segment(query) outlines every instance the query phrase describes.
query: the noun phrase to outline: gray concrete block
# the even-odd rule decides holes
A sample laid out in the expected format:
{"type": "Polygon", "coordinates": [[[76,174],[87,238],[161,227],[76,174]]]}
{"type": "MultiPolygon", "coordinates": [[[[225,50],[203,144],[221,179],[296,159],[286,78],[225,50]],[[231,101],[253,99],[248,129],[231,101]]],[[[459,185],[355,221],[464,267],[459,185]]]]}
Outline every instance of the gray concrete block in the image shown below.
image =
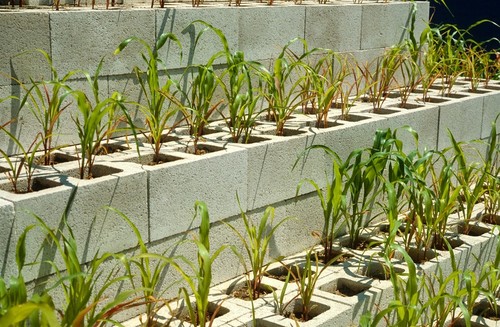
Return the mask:
{"type": "Polygon", "coordinates": [[[305,38],[310,49],[317,47],[325,48],[340,52],[345,51],[352,51],[360,49],[361,39],[361,25],[353,22],[361,22],[362,10],[362,6],[356,5],[346,5],[340,6],[309,6],[305,7],[305,38]]]}
{"type": "MultiPolygon", "coordinates": [[[[199,218],[193,219],[195,201],[200,200],[206,202],[213,221],[217,221],[240,213],[236,199],[236,193],[240,197],[242,208],[246,208],[246,201],[247,187],[246,183],[247,159],[247,152],[237,148],[228,147],[223,150],[198,156],[178,154],[185,159],[151,167],[143,167],[148,171],[149,187],[150,220],[151,228],[151,241],[158,240],[170,235],[174,235],[199,226],[199,218]]],[[[171,154],[177,156],[175,152],[171,154]]]]}
{"type": "MultiPolygon", "coordinates": [[[[2,199],[0,199],[0,233],[5,236],[1,238],[0,243],[0,273],[4,278],[8,278],[9,274],[8,275],[7,270],[9,271],[11,276],[18,276],[11,273],[17,273],[13,268],[8,266],[9,262],[7,260],[10,256],[11,261],[12,259],[12,253],[16,254],[15,253],[15,249],[17,244],[17,239],[16,239],[11,237],[11,233],[15,230],[13,230],[15,216],[14,205],[13,203],[2,199]]],[[[21,234],[15,236],[18,238],[21,234]]],[[[9,264],[13,264],[12,260],[9,264]]]]}
{"type": "MultiPolygon", "coordinates": [[[[248,154],[248,170],[247,174],[248,194],[247,202],[249,210],[262,207],[272,203],[294,198],[298,183],[304,178],[309,178],[320,181],[324,179],[324,172],[325,170],[323,153],[318,151],[312,152],[307,156],[301,158],[297,161],[299,157],[308,147],[316,142],[315,135],[310,133],[300,134],[300,135],[284,137],[273,137],[272,140],[261,143],[257,143],[246,145],[237,145],[245,148],[248,154]],[[292,168],[296,162],[298,163],[292,171],[292,168]]],[[[311,191],[312,187],[304,185],[298,194],[304,194],[311,191]]]]}
{"type": "MultiPolygon", "coordinates": [[[[206,31],[200,38],[197,45],[196,40],[198,33],[207,27],[200,23],[190,24],[196,20],[201,20],[221,30],[224,34],[227,40],[231,52],[237,51],[239,40],[239,27],[238,23],[239,15],[239,9],[235,7],[224,8],[218,7],[207,7],[202,10],[188,7],[189,8],[160,10],[156,11],[156,30],[158,36],[163,33],[174,33],[178,38],[182,45],[182,62],[180,59],[180,53],[178,45],[173,42],[168,42],[160,52],[160,57],[166,64],[168,68],[182,68],[194,64],[206,64],[212,56],[223,49],[222,43],[217,35],[212,31],[206,31]]],[[[226,62],[224,56],[219,62],[226,62]]]]}
{"type": "MultiPolygon", "coordinates": [[[[485,94],[483,102],[483,115],[482,120],[481,139],[488,138],[490,135],[492,124],[500,113],[500,91],[492,91],[491,93],[485,94]]],[[[500,118],[497,121],[497,134],[500,129],[500,118]]]]}
{"type": "Polygon", "coordinates": [[[70,71],[78,69],[93,73],[102,57],[106,58],[101,72],[101,76],[116,74],[126,74],[131,72],[134,66],[142,64],[141,54],[144,50],[143,45],[138,42],[132,42],[119,54],[114,57],[113,52],[123,40],[133,36],[140,38],[152,46],[155,35],[154,17],[156,13],[152,9],[124,10],[94,11],[87,10],[75,12],[62,11],[50,13],[51,41],[53,61],[57,71],[62,75],[70,71]]]}
{"type": "Polygon", "coordinates": [[[393,2],[391,3],[362,4],[362,10],[361,49],[381,48],[388,47],[403,41],[410,22],[411,3],[393,2]]]}
{"type": "Polygon", "coordinates": [[[443,149],[451,145],[447,130],[449,129],[457,141],[469,141],[478,139],[481,137],[482,119],[477,119],[482,115],[483,103],[483,98],[478,96],[470,95],[467,98],[455,99],[439,104],[439,124],[438,145],[438,149],[443,149]]]}
{"type": "MultiPolygon", "coordinates": [[[[298,37],[304,38],[304,26],[305,6],[271,7],[244,7],[240,8],[239,25],[239,49],[244,52],[247,60],[259,60],[276,58],[282,50],[285,45],[291,40],[298,37]]],[[[297,44],[289,48],[297,53],[301,53],[302,49],[302,43],[297,42],[297,44]]]]}
{"type": "Polygon", "coordinates": [[[10,85],[16,83],[10,78],[13,77],[24,82],[29,82],[30,78],[37,80],[44,78],[50,78],[50,67],[46,61],[42,54],[38,53],[35,49],[40,49],[50,54],[51,50],[50,43],[50,35],[49,12],[36,11],[38,12],[14,12],[2,13],[0,21],[0,29],[2,32],[0,36],[0,42],[2,45],[2,55],[0,59],[0,85],[10,85]]]}

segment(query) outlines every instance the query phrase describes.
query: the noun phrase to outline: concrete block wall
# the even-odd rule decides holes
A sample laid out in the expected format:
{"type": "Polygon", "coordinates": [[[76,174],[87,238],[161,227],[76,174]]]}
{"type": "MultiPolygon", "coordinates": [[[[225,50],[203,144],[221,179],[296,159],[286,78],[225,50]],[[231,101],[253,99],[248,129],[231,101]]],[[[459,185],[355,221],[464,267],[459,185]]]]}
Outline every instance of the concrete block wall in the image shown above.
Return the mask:
{"type": "MultiPolygon", "coordinates": [[[[104,58],[100,88],[110,95],[115,91],[121,91],[130,101],[141,101],[144,97],[132,74],[133,67],[137,66],[146,69],[140,53],[145,50],[140,42],[132,42],[118,55],[112,55],[119,43],[132,36],[142,39],[151,46],[161,33],[174,33],[182,44],[182,61],[177,45],[169,41],[160,52],[160,57],[174,74],[188,65],[204,63],[222,47],[218,37],[209,30],[203,36],[194,50],[195,36],[205,27],[201,24],[190,25],[194,20],[201,19],[222,30],[226,36],[231,50],[243,50],[247,60],[268,61],[277,56],[287,42],[298,37],[306,39],[310,47],[322,47],[341,52],[366,53],[368,60],[385,48],[400,41],[409,23],[408,17],[414,4],[403,2],[354,4],[346,2],[322,5],[293,6],[288,5],[278,6],[218,7],[192,8],[184,6],[161,9],[141,9],[94,11],[88,9],[57,11],[2,12],[0,22],[2,53],[0,60],[0,99],[12,95],[22,98],[25,93],[9,76],[14,77],[24,83],[51,79],[51,70],[43,56],[33,50],[41,49],[52,57],[54,67],[61,79],[70,71],[81,70],[93,74],[100,60],[104,58]],[[380,15],[392,18],[384,20],[381,26],[380,15]]],[[[18,121],[10,125],[10,130],[22,140],[23,144],[30,144],[34,137],[33,132],[39,126],[29,117],[30,111],[24,109],[18,117],[19,100],[8,100],[0,103],[0,122],[4,123],[15,117],[18,121]],[[29,129],[24,125],[19,122],[29,122],[29,129]]],[[[77,142],[76,135],[64,127],[74,125],[71,117],[77,114],[75,104],[71,104],[61,118],[62,130],[57,132],[59,144],[72,144],[77,142]]],[[[417,31],[422,30],[429,12],[429,2],[417,1],[417,31]]],[[[79,71],[69,78],[68,84],[77,88],[81,88],[81,82],[75,84],[75,80],[85,78],[79,71]]],[[[16,148],[2,135],[0,139],[0,146],[14,153],[16,148]]],[[[298,42],[290,48],[299,53],[303,50],[298,42]]],[[[67,103],[76,102],[68,97],[67,103]]]]}

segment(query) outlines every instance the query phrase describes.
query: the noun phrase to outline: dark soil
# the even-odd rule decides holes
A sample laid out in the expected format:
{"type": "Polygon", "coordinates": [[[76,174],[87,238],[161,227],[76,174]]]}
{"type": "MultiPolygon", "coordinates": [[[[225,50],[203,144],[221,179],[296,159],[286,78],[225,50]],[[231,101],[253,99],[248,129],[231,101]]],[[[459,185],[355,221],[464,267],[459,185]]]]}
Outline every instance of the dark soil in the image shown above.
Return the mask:
{"type": "Polygon", "coordinates": [[[495,225],[500,225],[500,215],[492,214],[483,214],[480,220],[484,223],[495,225]]]}
{"type": "MultiPolygon", "coordinates": [[[[246,301],[251,301],[252,299],[250,295],[250,291],[251,292],[246,284],[235,287],[230,294],[232,297],[240,299],[246,301]]],[[[252,300],[254,300],[262,297],[273,292],[273,288],[269,286],[265,285],[261,285],[258,292],[257,297],[252,300]]]]}

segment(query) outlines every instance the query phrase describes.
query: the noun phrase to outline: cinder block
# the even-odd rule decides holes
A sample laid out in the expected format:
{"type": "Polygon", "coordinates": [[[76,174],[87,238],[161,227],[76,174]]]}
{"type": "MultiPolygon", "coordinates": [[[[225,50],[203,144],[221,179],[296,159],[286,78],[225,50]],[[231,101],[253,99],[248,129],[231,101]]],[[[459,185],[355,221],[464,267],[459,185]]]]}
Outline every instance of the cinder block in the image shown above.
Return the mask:
{"type": "Polygon", "coordinates": [[[438,149],[443,149],[451,145],[447,130],[450,130],[457,142],[464,141],[469,141],[481,138],[482,120],[477,118],[482,116],[483,100],[481,96],[468,95],[468,98],[455,99],[439,104],[439,131],[437,143],[438,145],[438,149]]]}
{"type": "Polygon", "coordinates": [[[49,12],[36,11],[38,12],[25,11],[21,12],[1,12],[0,29],[2,32],[0,36],[0,41],[2,45],[2,55],[0,59],[0,86],[15,84],[10,77],[13,77],[24,82],[29,82],[31,78],[38,80],[50,78],[51,74],[50,68],[43,55],[34,49],[40,49],[50,54],[51,50],[50,43],[50,35],[49,12]]]}
{"type": "Polygon", "coordinates": [[[125,74],[130,73],[133,67],[142,63],[141,52],[145,50],[140,42],[132,42],[117,56],[112,55],[114,51],[122,41],[132,36],[142,39],[152,46],[155,35],[155,29],[154,22],[156,12],[152,9],[138,9],[136,10],[115,10],[99,11],[85,10],[76,12],[68,11],[51,12],[50,17],[52,54],[55,67],[61,76],[72,70],[79,69],[93,73],[102,57],[106,57],[101,72],[101,76],[125,74]],[[74,37],[79,35],[83,37],[74,37]]]}
{"type": "MultiPolygon", "coordinates": [[[[5,236],[0,239],[0,273],[4,278],[8,278],[10,273],[11,276],[17,276],[17,274],[13,275],[12,273],[16,273],[15,267],[8,267],[9,262],[4,259],[10,258],[11,260],[13,259],[12,254],[16,255],[15,254],[15,250],[17,243],[17,239],[10,236],[14,231],[14,223],[15,217],[14,204],[11,202],[1,199],[0,200],[0,234],[5,236]],[[9,272],[8,274],[7,269],[9,272]]],[[[10,262],[10,265],[16,261],[10,262]]],[[[21,235],[18,233],[17,238],[21,235]]]]}
{"type": "Polygon", "coordinates": [[[346,4],[341,6],[322,6],[314,5],[305,7],[305,38],[308,43],[309,49],[317,47],[331,49],[338,52],[359,50],[361,42],[361,24],[353,24],[353,22],[361,22],[362,14],[362,5],[346,4]]]}
{"type": "MultiPolygon", "coordinates": [[[[492,124],[500,113],[500,91],[493,90],[489,93],[484,95],[483,104],[483,113],[482,122],[481,139],[488,138],[490,135],[492,124]]],[[[500,133],[500,118],[497,121],[497,133],[500,133]]]]}
{"type": "MultiPolygon", "coordinates": [[[[182,60],[181,62],[179,47],[175,42],[170,42],[166,44],[159,54],[166,64],[168,68],[182,68],[194,64],[206,64],[212,56],[223,49],[220,39],[213,31],[206,31],[200,38],[197,45],[196,40],[198,33],[207,27],[200,23],[190,24],[196,20],[201,20],[221,30],[224,34],[227,40],[231,53],[238,49],[239,31],[240,29],[238,24],[239,14],[239,8],[233,7],[225,8],[217,7],[197,8],[188,7],[180,9],[174,9],[170,8],[156,11],[156,28],[158,36],[163,33],[174,33],[178,38],[182,45],[182,60]]],[[[224,57],[217,62],[226,62],[224,57]]]]}
{"type": "Polygon", "coordinates": [[[149,186],[149,196],[151,235],[151,241],[158,240],[170,235],[174,235],[199,226],[199,218],[193,220],[194,214],[194,203],[198,200],[206,202],[213,222],[236,215],[240,213],[236,199],[238,193],[241,202],[242,208],[246,208],[246,200],[247,188],[246,184],[247,158],[247,153],[241,149],[228,146],[220,151],[205,154],[200,156],[188,155],[178,152],[172,152],[171,155],[178,155],[186,159],[150,167],[143,167],[148,172],[149,186]]]}
{"type": "MultiPolygon", "coordinates": [[[[299,157],[310,145],[315,144],[315,135],[310,133],[305,133],[294,136],[282,137],[272,136],[272,140],[246,145],[236,145],[239,147],[245,148],[248,156],[248,169],[247,176],[248,192],[247,205],[246,209],[250,210],[266,206],[271,203],[275,203],[295,197],[297,184],[304,178],[310,178],[319,181],[324,180],[325,165],[324,154],[319,151],[313,152],[304,157],[299,157]]],[[[308,185],[304,185],[298,194],[304,194],[312,191],[312,187],[308,185]]]]}
{"type": "MultiPolygon", "coordinates": [[[[306,6],[271,7],[267,6],[259,6],[257,7],[241,7],[239,18],[239,49],[244,52],[247,60],[259,60],[276,58],[282,50],[285,45],[291,40],[298,37],[304,38],[304,21],[306,6]]],[[[302,43],[298,42],[289,48],[296,53],[301,53],[302,49],[302,43]]]]}
{"type": "Polygon", "coordinates": [[[397,2],[390,3],[362,4],[361,35],[361,49],[381,48],[388,47],[403,41],[410,23],[411,7],[411,3],[397,2]]]}
{"type": "MultiPolygon", "coordinates": [[[[34,215],[39,217],[51,228],[63,227],[61,224],[61,218],[71,193],[71,187],[67,185],[60,186],[35,192],[22,194],[15,194],[4,191],[0,191],[0,197],[12,203],[14,213],[15,217],[11,225],[5,225],[10,230],[4,235],[8,236],[4,238],[10,245],[4,249],[8,249],[6,255],[1,257],[5,259],[2,269],[2,275],[7,276],[17,276],[17,269],[15,259],[16,244],[19,237],[26,228],[31,225],[39,225],[34,215]]],[[[27,264],[35,261],[42,262],[40,265],[26,266],[23,272],[24,278],[26,282],[48,275],[52,269],[48,263],[42,261],[49,260],[53,260],[60,264],[61,262],[60,258],[56,259],[55,247],[49,246],[45,246],[39,256],[35,257],[44,244],[43,240],[48,233],[40,227],[36,227],[29,232],[26,241],[26,247],[27,251],[26,260],[27,264]]],[[[52,180],[61,181],[58,176],[52,178],[52,180]]]]}
{"type": "MultiPolygon", "coordinates": [[[[383,124],[384,128],[390,128],[394,131],[398,128],[397,137],[403,141],[404,147],[404,151],[407,152],[414,150],[416,146],[414,138],[412,134],[400,127],[409,126],[419,134],[418,145],[422,152],[424,148],[431,149],[435,149],[437,145],[436,141],[439,131],[438,120],[439,122],[439,107],[432,104],[426,104],[425,106],[414,109],[404,109],[397,113],[391,115],[383,124]]],[[[393,109],[393,106],[389,106],[388,109],[393,109]]]]}

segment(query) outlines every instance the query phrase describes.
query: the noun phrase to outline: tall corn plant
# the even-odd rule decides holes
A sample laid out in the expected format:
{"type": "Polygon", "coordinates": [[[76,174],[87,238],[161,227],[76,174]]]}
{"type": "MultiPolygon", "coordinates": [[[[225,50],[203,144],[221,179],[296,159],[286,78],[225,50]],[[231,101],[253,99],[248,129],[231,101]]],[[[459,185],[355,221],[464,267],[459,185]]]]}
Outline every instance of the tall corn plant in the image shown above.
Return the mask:
{"type": "MultiPolygon", "coordinates": [[[[165,45],[167,41],[172,41],[182,50],[181,44],[176,36],[171,33],[165,33],[160,35],[153,48],[145,40],[135,37],[131,37],[121,42],[114,53],[117,55],[133,41],[141,43],[145,49],[145,53],[142,53],[142,58],[147,67],[145,71],[136,66],[134,72],[138,80],[146,100],[146,104],[137,104],[140,111],[145,117],[145,123],[150,140],[154,153],[153,161],[157,163],[160,159],[160,151],[163,141],[163,133],[170,133],[181,121],[175,119],[176,114],[184,107],[176,106],[166,102],[167,96],[171,92],[174,82],[169,76],[164,63],[159,56],[158,51],[165,45]],[[166,72],[165,82],[161,82],[160,72],[166,72]]],[[[130,126],[135,129],[134,124],[131,118],[125,110],[130,126]]]]}
{"type": "MultiPolygon", "coordinates": [[[[313,145],[302,154],[306,155],[310,150],[315,149],[323,150],[332,160],[332,174],[330,178],[326,174],[326,190],[315,181],[311,179],[302,179],[298,185],[296,195],[305,183],[313,186],[320,201],[323,213],[323,229],[321,233],[321,243],[324,248],[324,265],[336,255],[333,244],[337,235],[343,226],[342,220],[346,209],[346,192],[343,179],[344,175],[345,165],[335,151],[323,145],[313,145]]],[[[298,163],[298,159],[294,166],[298,163]]]]}

